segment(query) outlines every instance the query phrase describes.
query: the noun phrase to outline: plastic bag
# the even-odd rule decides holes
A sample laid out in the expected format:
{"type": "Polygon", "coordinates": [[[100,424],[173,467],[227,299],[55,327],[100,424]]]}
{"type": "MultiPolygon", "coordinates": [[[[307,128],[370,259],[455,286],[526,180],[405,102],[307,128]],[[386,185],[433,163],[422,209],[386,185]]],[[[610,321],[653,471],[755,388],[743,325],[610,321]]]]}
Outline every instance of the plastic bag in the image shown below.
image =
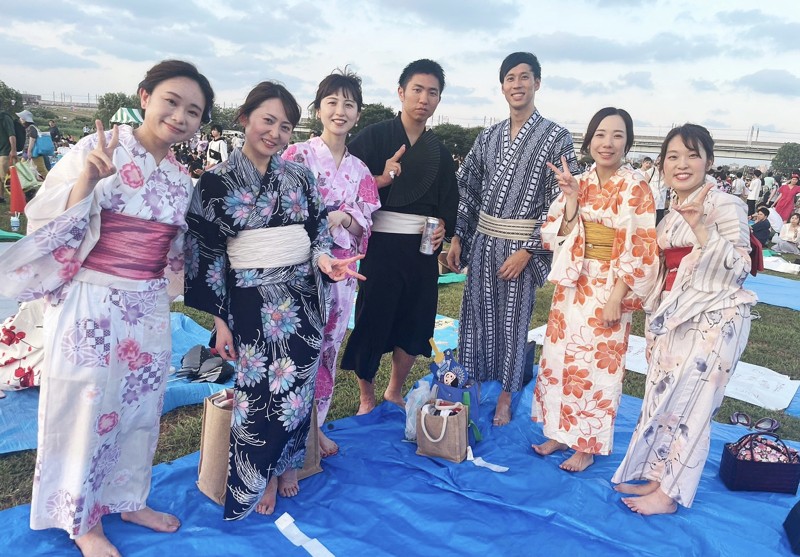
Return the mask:
{"type": "Polygon", "coordinates": [[[406,415],[405,438],[410,441],[416,441],[417,435],[417,418],[418,410],[432,398],[432,392],[431,385],[426,381],[417,381],[409,393],[406,400],[406,415]]]}

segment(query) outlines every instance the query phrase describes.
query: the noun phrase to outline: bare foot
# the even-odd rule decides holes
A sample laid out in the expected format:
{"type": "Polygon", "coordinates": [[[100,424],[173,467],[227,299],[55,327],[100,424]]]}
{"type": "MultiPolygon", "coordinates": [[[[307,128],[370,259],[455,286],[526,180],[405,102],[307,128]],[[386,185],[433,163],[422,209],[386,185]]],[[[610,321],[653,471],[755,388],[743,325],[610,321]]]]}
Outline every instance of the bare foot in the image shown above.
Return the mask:
{"type": "Polygon", "coordinates": [[[101,524],[99,521],[90,531],[74,540],[74,542],[81,552],[84,557],[122,557],[117,549],[108,539],[105,535],[101,524]]]}
{"type": "Polygon", "coordinates": [[[278,493],[283,497],[295,497],[299,492],[299,486],[297,478],[297,469],[292,468],[286,470],[282,475],[278,476],[278,493]]]}
{"type": "Polygon", "coordinates": [[[511,411],[510,407],[511,401],[511,393],[503,391],[499,396],[498,399],[493,420],[493,426],[503,426],[508,424],[511,420],[511,411]]]}
{"type": "Polygon", "coordinates": [[[324,434],[320,427],[318,435],[320,448],[320,453],[323,458],[333,456],[337,454],[339,449],[338,445],[324,434]]]}
{"type": "Polygon", "coordinates": [[[405,409],[405,401],[400,393],[392,393],[387,390],[384,394],[384,400],[392,403],[398,406],[403,409],[405,409]]]}
{"type": "Polygon", "coordinates": [[[646,496],[638,497],[633,497],[623,498],[622,501],[629,507],[631,511],[644,515],[667,514],[675,513],[677,510],[677,505],[673,499],[660,490],[661,489],[657,489],[646,496]]]}
{"type": "Polygon", "coordinates": [[[539,445],[531,445],[532,449],[538,454],[542,456],[546,456],[551,454],[557,451],[563,451],[569,448],[566,444],[553,440],[549,440],[539,445]]]}
{"type": "Polygon", "coordinates": [[[275,509],[277,495],[278,479],[277,477],[273,475],[267,485],[264,493],[260,500],[256,506],[255,509],[258,514],[269,515],[273,513],[275,509]]]}
{"type": "Polygon", "coordinates": [[[660,483],[656,481],[648,481],[645,483],[640,484],[626,483],[622,483],[614,486],[614,490],[621,493],[643,496],[651,493],[655,491],[660,487],[660,483]]]}
{"type": "Polygon", "coordinates": [[[180,528],[181,524],[179,519],[173,515],[153,510],[152,508],[146,507],[137,511],[120,513],[122,520],[152,529],[157,532],[168,533],[176,532],[180,528]]]}
{"type": "Polygon", "coordinates": [[[593,462],[593,455],[589,453],[584,453],[577,450],[573,455],[562,463],[559,467],[563,470],[570,472],[581,472],[588,468],[593,462]]]}

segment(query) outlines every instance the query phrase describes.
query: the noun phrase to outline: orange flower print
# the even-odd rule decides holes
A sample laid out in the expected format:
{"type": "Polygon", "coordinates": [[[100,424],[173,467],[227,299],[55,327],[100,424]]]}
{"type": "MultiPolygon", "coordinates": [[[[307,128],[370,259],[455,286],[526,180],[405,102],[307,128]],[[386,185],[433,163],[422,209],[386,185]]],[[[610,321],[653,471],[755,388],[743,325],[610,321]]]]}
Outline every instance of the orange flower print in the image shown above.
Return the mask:
{"type": "Polygon", "coordinates": [[[582,398],[585,390],[588,390],[592,388],[593,383],[588,380],[589,373],[589,369],[582,369],[576,365],[571,365],[564,369],[562,379],[562,391],[565,396],[574,396],[577,398],[582,398]]]}
{"type": "Polygon", "coordinates": [[[588,325],[594,328],[594,335],[597,337],[603,336],[604,337],[610,337],[614,332],[618,331],[620,327],[619,323],[612,327],[605,327],[603,324],[603,307],[595,308],[594,317],[588,318],[588,325]]]}
{"type": "Polygon", "coordinates": [[[635,214],[640,215],[655,212],[655,207],[651,191],[646,182],[641,182],[632,186],[630,194],[631,196],[628,202],[628,206],[635,208],[635,214]]]}
{"type": "Polygon", "coordinates": [[[560,417],[559,428],[568,431],[573,427],[577,425],[578,421],[571,406],[562,404],[560,410],[560,417]]]}
{"type": "Polygon", "coordinates": [[[546,366],[546,362],[543,358],[539,371],[539,377],[538,381],[546,385],[552,385],[557,384],[558,380],[556,377],[554,377],[552,368],[546,366]]]}
{"type": "Polygon", "coordinates": [[[650,265],[654,262],[658,252],[657,243],[656,232],[655,228],[637,228],[631,239],[632,243],[631,255],[636,258],[641,258],[643,265],[650,265]]]}
{"type": "Polygon", "coordinates": [[[620,369],[622,360],[627,348],[624,343],[613,340],[598,343],[595,352],[595,358],[598,368],[607,370],[609,374],[614,374],[620,369]]]}
{"type": "Polygon", "coordinates": [[[591,299],[593,295],[593,291],[590,284],[590,277],[586,274],[581,274],[581,275],[576,283],[576,287],[575,300],[577,304],[584,305],[587,299],[591,299]]]}
{"type": "Polygon", "coordinates": [[[566,300],[566,292],[564,287],[560,284],[556,284],[555,287],[552,302],[552,304],[555,304],[563,302],[566,300]]]}
{"type": "Polygon", "coordinates": [[[564,313],[555,308],[551,310],[546,330],[546,335],[553,344],[565,338],[566,321],[564,313]]]}
{"type": "Polygon", "coordinates": [[[576,236],[574,240],[570,249],[571,255],[573,259],[578,259],[584,256],[584,249],[583,242],[582,238],[576,236]]]}
{"type": "Polygon", "coordinates": [[[615,231],[615,238],[613,242],[612,249],[612,254],[611,256],[612,260],[617,260],[625,253],[626,249],[626,245],[627,233],[626,229],[622,228],[617,228],[615,231]]]}
{"type": "Polygon", "coordinates": [[[574,450],[586,453],[593,454],[598,454],[601,452],[603,445],[602,443],[598,442],[596,437],[591,437],[587,439],[583,438],[578,438],[577,444],[572,446],[574,450]]]}

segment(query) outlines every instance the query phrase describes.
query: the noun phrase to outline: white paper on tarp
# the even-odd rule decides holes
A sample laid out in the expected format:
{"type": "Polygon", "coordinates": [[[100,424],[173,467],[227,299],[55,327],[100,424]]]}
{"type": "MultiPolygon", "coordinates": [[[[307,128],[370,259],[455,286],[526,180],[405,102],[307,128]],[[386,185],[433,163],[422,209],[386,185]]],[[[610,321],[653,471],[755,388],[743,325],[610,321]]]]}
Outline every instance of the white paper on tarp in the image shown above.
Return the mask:
{"type": "MultiPolygon", "coordinates": [[[[732,398],[746,402],[771,410],[782,410],[788,407],[800,385],[800,381],[791,379],[787,376],[764,367],[740,361],[727,386],[725,395],[732,398]]],[[[645,338],[630,334],[625,369],[646,375],[648,365],[645,356],[645,338]]],[[[541,345],[544,341],[546,324],[529,331],[527,339],[541,345]]]]}
{"type": "Polygon", "coordinates": [[[764,268],[769,270],[786,273],[795,274],[800,274],[800,265],[791,263],[781,257],[775,256],[768,256],[763,258],[764,262],[764,268]]]}
{"type": "Polygon", "coordinates": [[[467,447],[467,461],[472,462],[475,466],[486,468],[494,472],[503,473],[508,471],[509,467],[493,464],[486,461],[481,457],[474,457],[471,445],[467,447]]]}
{"type": "Polygon", "coordinates": [[[303,533],[297,526],[293,518],[290,514],[285,512],[275,522],[280,532],[292,543],[296,546],[301,547],[308,553],[314,557],[335,557],[317,538],[312,539],[303,533]]]}

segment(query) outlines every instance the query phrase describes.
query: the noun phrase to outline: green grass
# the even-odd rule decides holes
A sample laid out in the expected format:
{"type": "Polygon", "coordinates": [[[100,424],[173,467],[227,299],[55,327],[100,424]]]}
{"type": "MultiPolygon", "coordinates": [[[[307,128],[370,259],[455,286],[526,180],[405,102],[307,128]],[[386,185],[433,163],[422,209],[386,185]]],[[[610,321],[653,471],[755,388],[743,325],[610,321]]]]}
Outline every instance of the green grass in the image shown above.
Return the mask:
{"type": "MultiPolygon", "coordinates": [[[[800,356],[797,351],[798,313],[790,309],[760,304],[756,307],[762,318],[753,322],[748,345],[742,359],[747,362],[766,367],[800,380],[800,356]]],[[[161,433],[154,464],[169,461],[199,450],[202,404],[177,409],[163,416],[161,422],[161,433]]],[[[29,502],[34,464],[34,450],[0,456],[0,509],[29,502]]],[[[789,416],[780,411],[772,412],[750,404],[726,397],[717,417],[719,421],[726,422],[734,411],[744,412],[755,418],[769,416],[781,420],[782,426],[778,433],[786,439],[800,440],[800,419],[789,416]]],[[[357,381],[353,373],[344,371],[338,374],[329,419],[333,420],[355,414],[358,408],[359,394],[357,381]]],[[[439,286],[439,313],[458,319],[464,283],[439,286]]],[[[536,327],[546,322],[553,290],[553,285],[547,285],[537,292],[537,301],[530,327],[536,327]]],[[[623,387],[626,394],[641,398],[644,392],[645,375],[631,372],[626,374],[623,387]]],[[[380,398],[387,385],[391,367],[390,358],[387,354],[383,359],[376,380],[376,392],[380,398]]],[[[176,302],[172,310],[184,312],[209,330],[213,325],[212,317],[176,302]]],[[[411,372],[405,386],[406,391],[419,378],[428,373],[429,358],[419,358],[411,372]]],[[[639,311],[634,317],[632,333],[643,337],[643,315],[639,311]]],[[[7,228],[8,215],[0,214],[0,227],[7,228]]],[[[783,275],[788,278],[797,279],[795,275],[783,275]]],[[[525,412],[529,409],[518,409],[525,412]]]]}

